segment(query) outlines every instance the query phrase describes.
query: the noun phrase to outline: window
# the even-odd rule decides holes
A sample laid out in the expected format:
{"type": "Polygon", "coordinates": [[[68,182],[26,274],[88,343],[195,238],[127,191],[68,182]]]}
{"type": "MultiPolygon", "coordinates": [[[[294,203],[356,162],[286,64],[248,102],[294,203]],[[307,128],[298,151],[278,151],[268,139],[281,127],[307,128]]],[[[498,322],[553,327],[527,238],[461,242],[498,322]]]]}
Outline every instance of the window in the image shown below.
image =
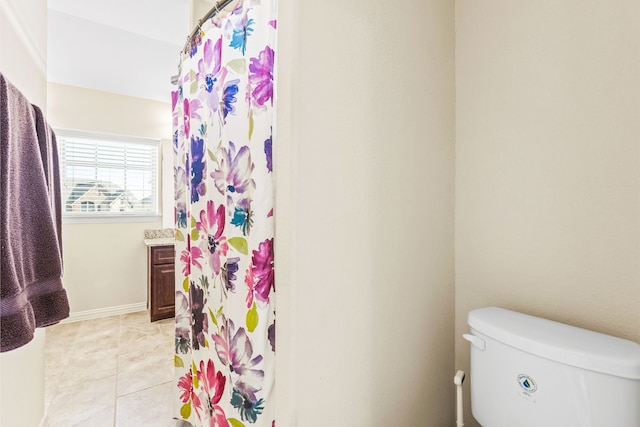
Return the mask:
{"type": "Polygon", "coordinates": [[[59,154],[62,195],[63,215],[66,221],[80,220],[78,222],[134,220],[147,220],[152,216],[158,215],[158,171],[159,141],[155,140],[63,130],[56,130],[59,154]]]}

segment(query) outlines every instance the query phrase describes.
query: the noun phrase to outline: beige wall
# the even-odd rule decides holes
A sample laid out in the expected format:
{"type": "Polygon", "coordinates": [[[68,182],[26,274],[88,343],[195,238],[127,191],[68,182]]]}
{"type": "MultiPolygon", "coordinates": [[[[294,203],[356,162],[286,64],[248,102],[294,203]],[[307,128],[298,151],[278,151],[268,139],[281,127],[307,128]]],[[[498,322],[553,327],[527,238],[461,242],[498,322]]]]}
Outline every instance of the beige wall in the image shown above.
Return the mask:
{"type": "MultiPolygon", "coordinates": [[[[638,341],[640,337],[640,119],[640,55],[639,6],[635,0],[510,2],[460,0],[456,1],[456,91],[454,98],[454,35],[452,2],[441,0],[424,2],[280,0],[277,174],[278,390],[278,418],[286,426],[352,425],[357,426],[415,425],[446,426],[453,424],[452,376],[456,369],[468,370],[468,345],[461,340],[469,309],[495,304],[638,341]],[[453,277],[453,164],[454,116],[456,139],[455,333],[453,277]]],[[[0,2],[0,69],[36,103],[48,106],[49,122],[58,127],[160,138],[171,137],[168,105],[51,84],[46,95],[45,1],[0,2]]],[[[66,284],[74,312],[145,301],[145,255],[141,230],[160,226],[160,222],[147,224],[65,225],[66,284]]],[[[2,354],[2,424],[35,426],[42,415],[42,336],[8,362],[2,354]],[[10,384],[29,382],[28,397],[10,384]]],[[[475,425],[469,416],[467,395],[467,425],[475,425]]]]}
{"type": "Polygon", "coordinates": [[[635,0],[597,1],[537,1],[457,0],[456,13],[456,368],[468,370],[468,345],[460,336],[468,330],[466,315],[473,308],[496,305],[637,341],[640,337],[640,209],[640,4],[635,0]]]}
{"type": "Polygon", "coordinates": [[[278,288],[278,421],[286,426],[450,426],[453,422],[453,278],[454,10],[452,1],[307,1],[281,0],[279,4],[278,120],[276,156],[276,267],[278,288]]]}
{"type": "MultiPolygon", "coordinates": [[[[143,223],[77,224],[63,223],[63,244],[65,268],[64,282],[69,296],[72,315],[83,312],[146,302],[146,248],[143,243],[143,230],[150,228],[163,228],[160,216],[156,221],[143,223]]],[[[54,83],[48,83],[48,106],[49,120],[53,127],[159,139],[168,138],[164,143],[169,143],[172,133],[171,109],[169,104],[54,83]]]]}
{"type": "MultiPolygon", "coordinates": [[[[199,21],[205,17],[208,12],[212,9],[217,2],[217,0],[191,0],[191,25],[195,28],[199,21]]],[[[187,36],[185,35],[185,41],[187,36]]]]}
{"type": "Polygon", "coordinates": [[[106,92],[49,82],[48,87],[48,104],[50,121],[56,127],[117,134],[156,139],[166,138],[171,139],[172,133],[172,116],[170,103],[166,103],[131,97],[106,92]]]}
{"type": "Polygon", "coordinates": [[[46,0],[1,0],[0,5],[0,70],[31,102],[44,108],[46,104],[46,60],[47,56],[46,31],[46,0]]]}
{"type": "MultiPolygon", "coordinates": [[[[46,111],[46,0],[25,1],[21,0],[0,0],[0,72],[27,97],[30,102],[37,105],[46,111]]],[[[36,329],[33,341],[15,350],[0,354],[0,426],[10,426],[36,427],[46,420],[44,398],[44,361],[45,329],[36,329]]]]}

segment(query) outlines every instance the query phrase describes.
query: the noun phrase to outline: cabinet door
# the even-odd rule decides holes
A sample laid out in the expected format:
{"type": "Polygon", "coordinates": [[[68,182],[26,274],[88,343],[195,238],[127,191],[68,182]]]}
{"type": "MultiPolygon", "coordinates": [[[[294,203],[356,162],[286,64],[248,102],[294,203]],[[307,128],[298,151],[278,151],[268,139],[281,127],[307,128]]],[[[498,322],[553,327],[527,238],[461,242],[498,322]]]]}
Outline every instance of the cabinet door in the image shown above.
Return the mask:
{"type": "Polygon", "coordinates": [[[175,313],[175,271],[174,264],[166,264],[162,265],[151,265],[151,290],[150,294],[151,302],[150,307],[151,311],[150,316],[152,321],[174,317],[175,313]]]}

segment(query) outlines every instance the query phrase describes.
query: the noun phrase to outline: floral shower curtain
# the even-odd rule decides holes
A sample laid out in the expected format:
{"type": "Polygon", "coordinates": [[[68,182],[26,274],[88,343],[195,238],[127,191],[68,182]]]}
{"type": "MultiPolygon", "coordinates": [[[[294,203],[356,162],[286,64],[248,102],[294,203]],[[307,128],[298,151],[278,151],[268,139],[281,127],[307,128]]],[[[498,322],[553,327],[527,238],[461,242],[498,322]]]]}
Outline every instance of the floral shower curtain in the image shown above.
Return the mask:
{"type": "Polygon", "coordinates": [[[175,417],[189,421],[194,426],[274,426],[275,296],[273,261],[274,228],[273,221],[272,152],[274,42],[276,37],[275,0],[239,0],[235,5],[205,22],[182,59],[177,90],[172,93],[175,163],[176,264],[175,417]]]}

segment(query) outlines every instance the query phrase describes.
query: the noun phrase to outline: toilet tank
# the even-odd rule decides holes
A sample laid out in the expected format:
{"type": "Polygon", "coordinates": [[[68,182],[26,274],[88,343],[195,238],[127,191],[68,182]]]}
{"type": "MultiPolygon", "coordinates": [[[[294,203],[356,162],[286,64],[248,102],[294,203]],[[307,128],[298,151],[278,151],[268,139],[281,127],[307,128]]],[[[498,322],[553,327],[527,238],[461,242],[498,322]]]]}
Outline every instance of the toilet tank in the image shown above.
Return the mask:
{"type": "Polygon", "coordinates": [[[634,342],[544,319],[495,307],[472,310],[467,317],[472,333],[463,335],[471,344],[470,380],[472,413],[475,419],[484,427],[640,427],[640,344],[634,342]]]}

